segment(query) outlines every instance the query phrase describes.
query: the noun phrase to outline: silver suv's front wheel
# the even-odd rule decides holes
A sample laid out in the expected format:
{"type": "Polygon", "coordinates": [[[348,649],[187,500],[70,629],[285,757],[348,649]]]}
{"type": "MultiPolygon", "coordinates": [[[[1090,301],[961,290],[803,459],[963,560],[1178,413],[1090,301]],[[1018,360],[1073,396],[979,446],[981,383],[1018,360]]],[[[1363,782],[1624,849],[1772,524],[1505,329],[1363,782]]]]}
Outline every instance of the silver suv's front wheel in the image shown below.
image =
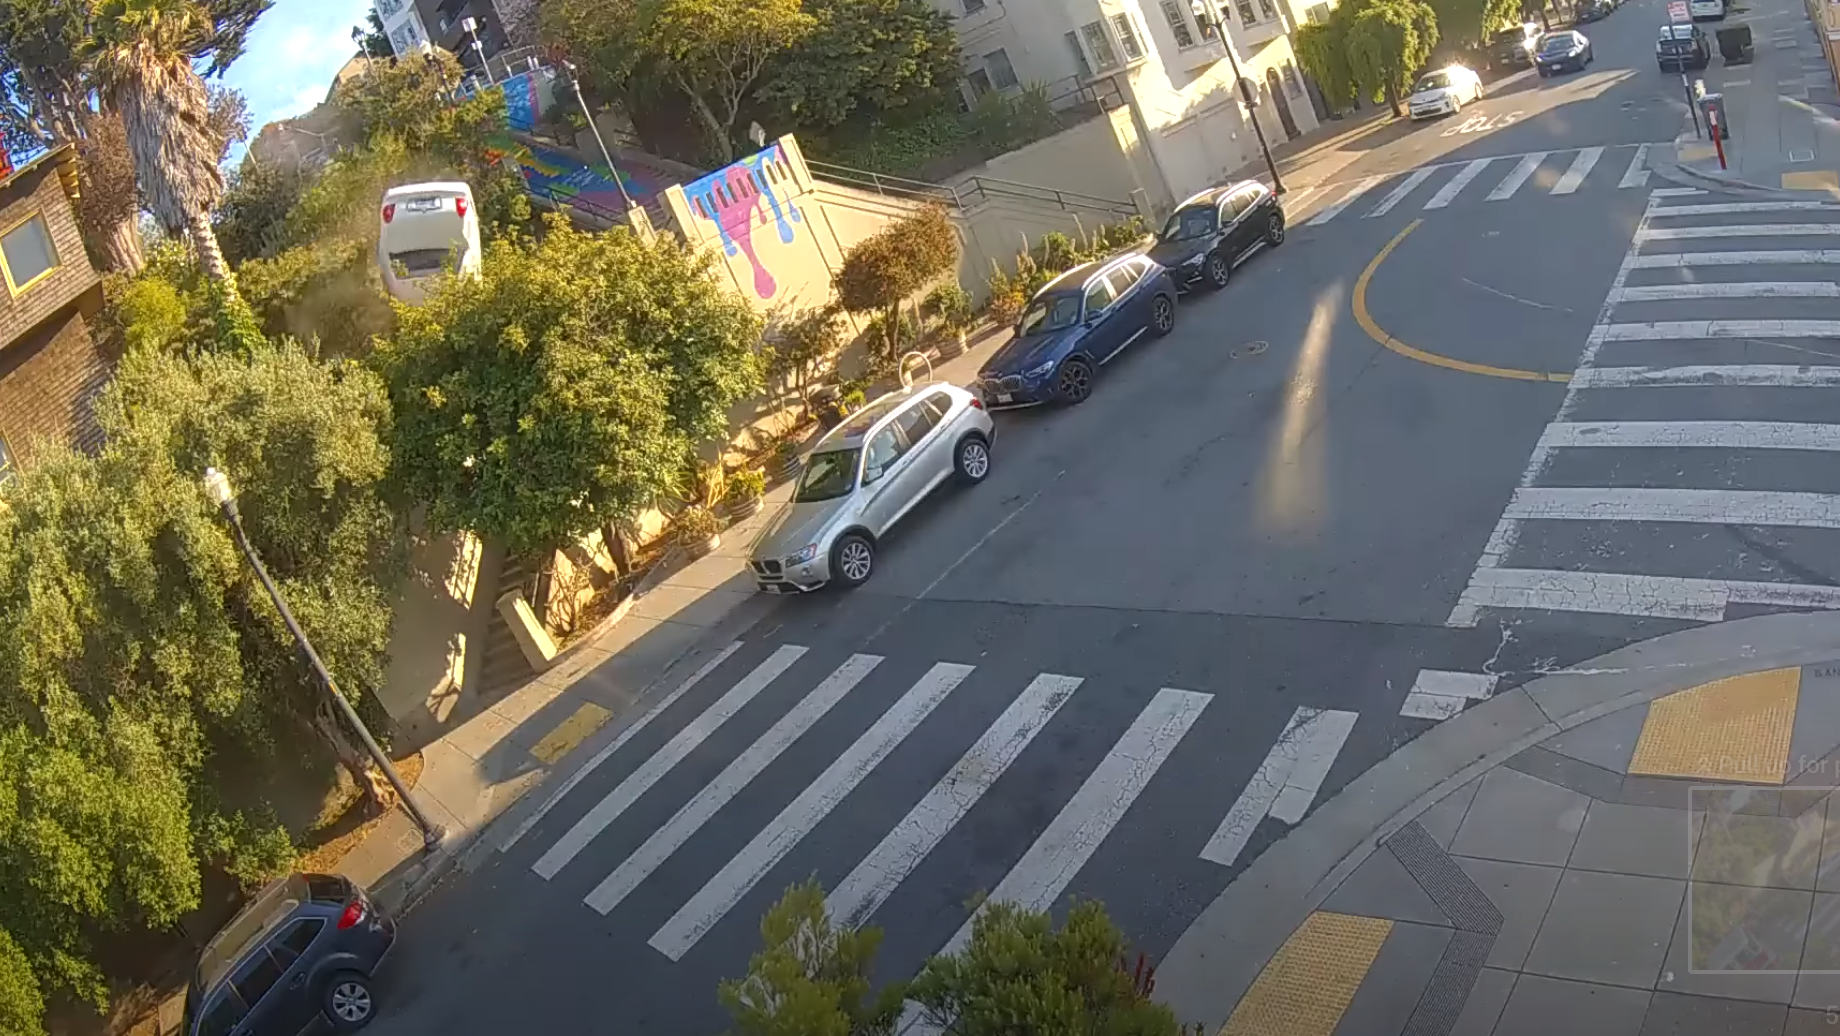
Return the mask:
{"type": "Polygon", "coordinates": [[[833,580],[846,588],[852,589],[865,583],[872,575],[874,563],[874,545],[867,537],[859,533],[849,533],[842,537],[834,547],[831,567],[833,580]]]}

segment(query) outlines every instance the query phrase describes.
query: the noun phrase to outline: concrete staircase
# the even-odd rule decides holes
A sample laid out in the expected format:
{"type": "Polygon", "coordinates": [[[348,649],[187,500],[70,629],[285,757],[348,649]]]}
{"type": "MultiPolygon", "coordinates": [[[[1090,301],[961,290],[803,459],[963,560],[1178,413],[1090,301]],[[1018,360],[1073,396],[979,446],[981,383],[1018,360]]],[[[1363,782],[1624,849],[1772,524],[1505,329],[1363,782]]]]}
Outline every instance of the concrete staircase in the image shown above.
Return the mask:
{"type": "MultiPolygon", "coordinates": [[[[486,701],[491,701],[526,682],[535,675],[506,619],[495,608],[487,633],[476,692],[486,701]]],[[[514,589],[527,586],[531,575],[521,560],[507,555],[504,559],[493,600],[514,589]]]]}

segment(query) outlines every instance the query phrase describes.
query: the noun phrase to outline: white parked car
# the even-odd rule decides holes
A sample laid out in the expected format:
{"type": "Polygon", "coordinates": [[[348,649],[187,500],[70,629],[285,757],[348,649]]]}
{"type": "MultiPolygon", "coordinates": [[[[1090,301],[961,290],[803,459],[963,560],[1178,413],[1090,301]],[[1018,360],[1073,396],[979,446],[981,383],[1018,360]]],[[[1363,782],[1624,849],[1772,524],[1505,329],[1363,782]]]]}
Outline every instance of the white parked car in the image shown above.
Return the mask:
{"type": "Polygon", "coordinates": [[[1723,20],[1727,13],[1727,5],[1725,0],[1689,0],[1689,14],[1694,21],[1709,20],[1723,20]]]}
{"type": "Polygon", "coordinates": [[[1414,121],[1444,114],[1453,114],[1461,110],[1463,105],[1479,100],[1483,95],[1484,87],[1477,73],[1461,65],[1452,65],[1445,68],[1424,74],[1415,85],[1408,101],[1410,116],[1414,121]]]}
{"type": "Polygon", "coordinates": [[[417,305],[424,301],[427,281],[449,268],[463,276],[477,275],[481,265],[479,225],[470,186],[463,182],[431,182],[391,188],[381,201],[381,223],[377,258],[386,288],[394,298],[417,305]]]}

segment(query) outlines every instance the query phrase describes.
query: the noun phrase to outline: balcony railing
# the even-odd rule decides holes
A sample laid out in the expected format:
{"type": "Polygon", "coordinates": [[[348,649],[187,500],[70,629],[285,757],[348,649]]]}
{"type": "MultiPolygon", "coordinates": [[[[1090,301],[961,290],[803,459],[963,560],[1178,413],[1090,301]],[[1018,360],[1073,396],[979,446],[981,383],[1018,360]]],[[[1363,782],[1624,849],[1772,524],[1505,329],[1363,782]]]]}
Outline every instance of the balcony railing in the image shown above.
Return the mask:
{"type": "Polygon", "coordinates": [[[956,185],[932,183],[807,159],[806,164],[816,178],[890,197],[938,203],[953,212],[961,212],[991,201],[1019,202],[1069,211],[1090,211],[1125,217],[1139,214],[1136,205],[1131,201],[1106,198],[983,176],[973,176],[956,185]]]}

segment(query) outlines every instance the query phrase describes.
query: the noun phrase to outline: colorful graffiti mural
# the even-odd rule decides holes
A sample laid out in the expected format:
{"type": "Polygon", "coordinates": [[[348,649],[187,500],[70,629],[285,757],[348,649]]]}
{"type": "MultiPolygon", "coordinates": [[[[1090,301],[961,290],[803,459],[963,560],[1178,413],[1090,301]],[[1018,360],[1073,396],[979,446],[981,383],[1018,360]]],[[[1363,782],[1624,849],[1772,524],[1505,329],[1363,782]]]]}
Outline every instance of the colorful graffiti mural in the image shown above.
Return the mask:
{"type": "Polygon", "coordinates": [[[527,132],[534,129],[542,107],[536,73],[526,72],[510,78],[500,84],[505,96],[509,127],[514,130],[527,132]]]}
{"type": "Polygon", "coordinates": [[[726,256],[745,255],[753,273],[753,289],[760,300],[772,299],[778,290],[777,281],[761,257],[760,250],[753,236],[756,225],[764,227],[771,218],[781,245],[791,245],[795,239],[793,225],[804,220],[796,207],[782,200],[780,192],[789,175],[779,143],[681,187],[685,197],[695,214],[714,224],[726,256]]]}
{"type": "MultiPolygon", "coordinates": [[[[566,152],[525,141],[503,133],[493,140],[489,150],[495,159],[514,160],[532,193],[563,203],[579,203],[585,208],[611,213],[624,212],[625,204],[612,173],[602,164],[589,165],[566,152]]],[[[668,177],[651,169],[635,166],[619,170],[619,179],[635,205],[646,205],[672,183],[668,177]]]]}

